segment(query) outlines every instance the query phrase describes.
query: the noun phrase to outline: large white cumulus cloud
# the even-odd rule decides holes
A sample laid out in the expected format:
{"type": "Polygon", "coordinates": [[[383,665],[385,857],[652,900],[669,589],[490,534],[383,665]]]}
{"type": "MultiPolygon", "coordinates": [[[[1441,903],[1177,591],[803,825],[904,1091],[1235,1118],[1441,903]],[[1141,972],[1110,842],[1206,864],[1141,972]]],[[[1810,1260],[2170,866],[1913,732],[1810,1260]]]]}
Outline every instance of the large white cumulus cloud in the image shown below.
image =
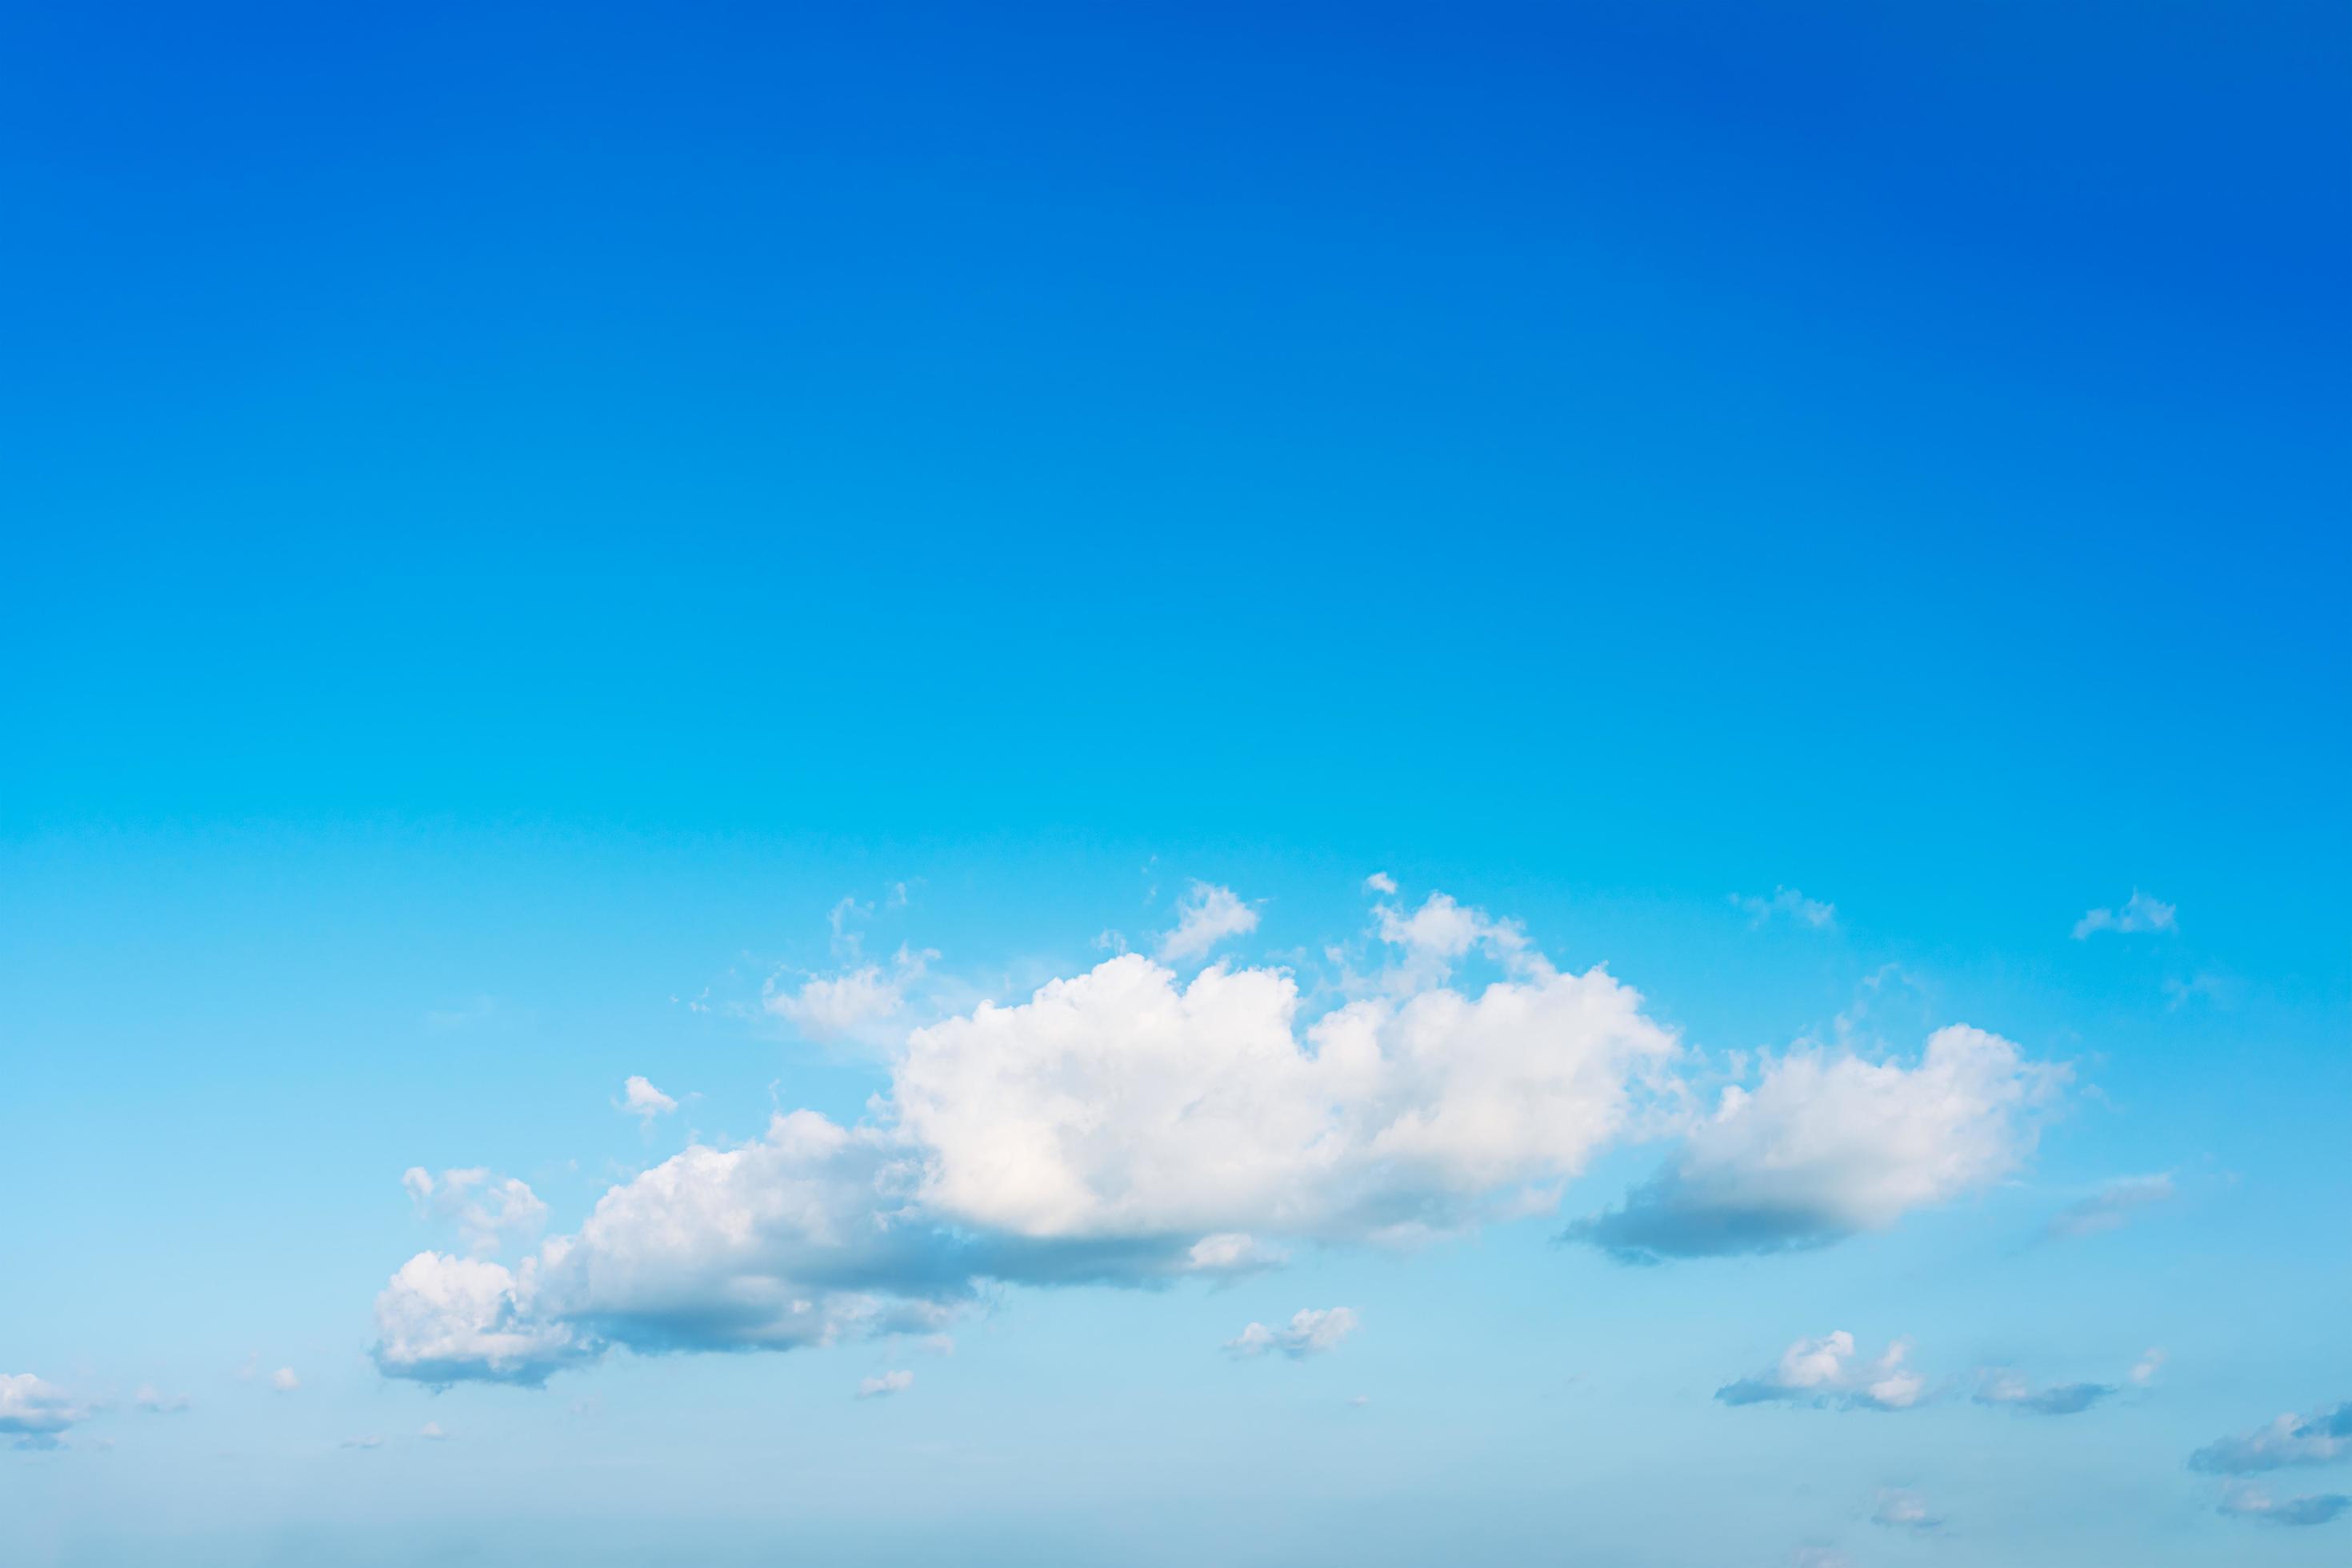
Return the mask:
{"type": "Polygon", "coordinates": [[[894,1110],[922,1172],[919,1197],[930,1212],[965,1225],[1034,1238],[1182,1237],[1255,1232],[1353,1238],[1409,1226],[1457,1224],[1479,1195],[1511,1185],[1573,1175],[1625,1121],[1630,1085],[1673,1056],[1675,1037],[1642,1014],[1639,995],[1601,971],[1565,975],[1542,965],[1469,996],[1444,985],[1351,1002],[1299,1028],[1300,996],[1292,977],[1277,971],[1208,969],[1186,985],[1160,965],[1126,954],[1075,979],[1052,983],[1019,1007],[987,1006],[915,1033],[895,1077],[894,1110]]]}

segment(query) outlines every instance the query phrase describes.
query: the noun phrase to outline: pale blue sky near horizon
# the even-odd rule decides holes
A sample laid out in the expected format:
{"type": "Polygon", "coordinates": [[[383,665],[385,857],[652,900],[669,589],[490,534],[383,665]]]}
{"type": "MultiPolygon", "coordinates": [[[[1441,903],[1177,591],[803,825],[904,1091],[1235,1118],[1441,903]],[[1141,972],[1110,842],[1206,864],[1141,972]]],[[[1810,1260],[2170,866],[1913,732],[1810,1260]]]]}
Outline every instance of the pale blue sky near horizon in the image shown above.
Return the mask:
{"type": "Polygon", "coordinates": [[[0,1021],[8,1246],[0,1384],[0,1559],[36,1564],[1017,1562],[2320,1564],[2352,1540],[2352,932],[2347,632],[2347,17],[2338,6],[1723,6],[803,8],[411,7],[380,16],[97,5],[0,20],[10,211],[0,375],[0,1021]],[[1673,1049],[1578,1081],[1532,1131],[1387,1034],[1391,1079],[1321,1089],[1330,1163],[1280,1144],[1293,1078],[1244,1059],[1193,1087],[1238,1086],[1255,1143],[1136,1116],[1182,1064],[1125,1079],[1017,1009],[1055,981],[1097,995],[1122,949],[1195,975],[1286,973],[1301,1011],[1433,1008],[1639,992],[1636,1024],[1477,1036],[1520,1100],[1559,1053],[1673,1049]],[[911,1163],[807,1178],[922,1254],[832,1268],[763,1210],[728,1272],[677,1238],[742,1196],[705,1156],[803,1176],[772,1115],[805,1107],[911,1163]],[[394,1275],[424,1255],[446,1281],[504,1279],[496,1325],[407,1311],[394,1275]],[[830,1343],[764,1350],[735,1314],[779,1289],[841,1319],[830,1343]],[[544,1208],[473,1236],[461,1201],[511,1178],[544,1208]],[[696,1202],[638,1231],[600,1217],[673,1180],[696,1202]],[[1245,1338],[1344,1306],[1328,1343],[1245,1338]],[[1076,1187],[1026,1185],[1047,1123],[1076,1187]],[[1451,949],[1402,922],[1430,911],[1486,922],[1451,949]],[[869,1334],[872,1300],[932,1326],[869,1334]],[[1185,1252],[1248,1232],[1239,1267],[1185,1252]]]}

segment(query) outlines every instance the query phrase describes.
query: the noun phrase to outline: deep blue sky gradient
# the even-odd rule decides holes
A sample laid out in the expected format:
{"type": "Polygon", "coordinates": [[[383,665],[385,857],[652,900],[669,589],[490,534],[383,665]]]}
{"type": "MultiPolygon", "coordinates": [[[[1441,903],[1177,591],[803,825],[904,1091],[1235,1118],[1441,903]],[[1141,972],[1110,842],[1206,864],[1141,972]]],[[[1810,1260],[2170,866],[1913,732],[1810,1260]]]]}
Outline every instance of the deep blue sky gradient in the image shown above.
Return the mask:
{"type": "MultiPolygon", "coordinates": [[[[2346,1535],[2222,1521],[2180,1457],[2221,1433],[2351,1394],[2343,1130],[2352,1104],[2352,638],[2349,12],[2340,5],[153,6],[89,3],[0,13],[0,1041],[8,1090],[0,1372],[196,1391],[185,1426],[127,1426],[116,1454],[0,1455],[0,1501],[28,1521],[33,1563],[696,1561],[1429,1561],[1468,1542],[1496,1561],[1781,1563],[1808,1540],[1874,1562],[2322,1563],[2346,1535]],[[1783,1046],[1847,1013],[1886,963],[1909,976],[1897,1043],[1963,1018],[2074,1063],[2084,1088],[2022,1186],[1817,1257],[1632,1272],[1514,1228],[1414,1264],[1338,1257],[1233,1293],[1024,1292],[898,1406],[845,1403],[865,1352],[627,1363],[535,1395],[386,1386],[363,1362],[368,1300],[419,1239],[400,1169],[485,1163],[529,1176],[569,1229],[612,1179],[662,1157],[609,1104],[625,1072],[703,1094],[686,1115],[709,1139],[756,1133],[774,1094],[854,1117],[877,1073],[780,1037],[751,1005],[766,974],[825,963],[825,909],[917,878],[902,936],[1003,996],[1093,961],[1098,930],[1147,931],[1189,876],[1268,900],[1258,957],[1355,932],[1370,869],[1518,917],[1565,963],[1610,963],[1706,1051],[1783,1046]],[[2163,1342],[2175,1381],[2096,1427],[1927,1411],[1896,1456],[1866,1417],[1726,1411],[1707,1395],[1800,1335],[1848,1326],[1872,1345],[1908,1332],[1947,1370],[2000,1358],[2088,1377],[2163,1342]],[[1350,1297],[1368,1304],[1351,1361],[1252,1383],[1192,1359],[1249,1319],[1350,1297]],[[2113,1177],[2165,1169],[2182,1185],[2167,1215],[2074,1251],[2033,1240],[2050,1212],[2113,1177]],[[1961,1540],[1905,1542],[1855,1521],[1874,1486],[1916,1484],[1951,1503],[1961,1540]],[[2142,887],[2180,908],[2177,938],[2070,942],[2072,921],[2142,887]],[[1727,900],[1790,884],[1837,903],[1836,931],[1749,931],[1727,900]],[[304,1363],[309,1405],[270,1402],[230,1375],[256,1349],[304,1363]],[[433,1416],[467,1443],[354,1456],[335,1440],[433,1416]]],[[[1650,1168],[1639,1152],[1575,1189],[1580,1213],[1650,1168]]]]}

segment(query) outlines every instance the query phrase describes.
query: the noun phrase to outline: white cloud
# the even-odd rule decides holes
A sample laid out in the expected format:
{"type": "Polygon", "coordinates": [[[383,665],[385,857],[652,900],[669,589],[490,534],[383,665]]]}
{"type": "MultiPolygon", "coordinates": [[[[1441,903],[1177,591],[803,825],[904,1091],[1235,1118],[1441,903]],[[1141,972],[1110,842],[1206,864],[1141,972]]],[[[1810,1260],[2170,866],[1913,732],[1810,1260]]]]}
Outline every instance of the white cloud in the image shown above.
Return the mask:
{"type": "Polygon", "coordinates": [[[2286,1413],[2245,1436],[2221,1439],[2193,1453],[2189,1462],[2191,1468],[2210,1473],[2233,1475],[2331,1463],[2352,1456],[2352,1401],[2304,1416],[2286,1413]]]}
{"type": "Polygon", "coordinates": [[[864,1399],[889,1396],[903,1392],[913,1385],[915,1375],[911,1371],[899,1370],[887,1372],[862,1379],[858,1384],[857,1398],[864,1399]]]}
{"type": "Polygon", "coordinates": [[[1985,1187],[2015,1171],[2036,1141],[2031,1111],[2053,1098],[2069,1075],[2064,1067],[2026,1062],[2012,1041],[1967,1026],[1950,1026],[1933,1034],[1916,1067],[1802,1049],[1768,1062],[1757,1089],[1726,1088],[1715,1112],[1690,1129],[1680,1155],[1615,1209],[1579,1223],[1567,1233],[1628,1261],[1805,1247],[1888,1227],[1906,1213],[1985,1187]]]}
{"type": "Polygon", "coordinates": [[[409,1259],[377,1299],[375,1313],[379,1339],[373,1354],[384,1373],[436,1384],[467,1379],[536,1384],[562,1366],[593,1358],[603,1346],[569,1324],[536,1314],[539,1259],[528,1258],[514,1272],[497,1263],[427,1252],[409,1259]]]}
{"type": "Polygon", "coordinates": [[[58,1447],[61,1434],[89,1416],[90,1406],[32,1373],[0,1373],[0,1436],[8,1437],[16,1447],[44,1448],[58,1447]]]}
{"type": "Polygon", "coordinates": [[[2161,1349],[2150,1347],[2130,1371],[2129,1379],[2134,1385],[2146,1386],[2151,1384],[2159,1372],[2167,1358],[2167,1352],[2161,1349]]]}
{"type": "Polygon", "coordinates": [[[1751,927],[1762,927],[1777,917],[1786,917],[1800,924],[1814,929],[1826,929],[1834,922],[1835,910],[1832,904],[1806,897],[1799,889],[1778,886],[1771,896],[1731,894],[1731,903],[1749,915],[1751,927]]]}
{"type": "Polygon", "coordinates": [[[2285,1526],[2315,1526],[2332,1521],[2352,1506],[2352,1498],[2342,1494],[2321,1494],[2280,1499],[2263,1488],[2246,1483],[2234,1483],[2225,1488],[2218,1510],[2222,1515],[2285,1526]]]}
{"type": "Polygon", "coordinates": [[[1872,1522],[1886,1527],[1925,1531],[1939,1529],[1944,1521],[1933,1512],[1916,1492],[1900,1489],[1883,1489],[1877,1494],[1875,1506],[1871,1516],[1872,1522]]]}
{"type": "Polygon", "coordinates": [[[300,1380],[291,1367],[281,1367],[270,1374],[270,1386],[276,1392],[283,1394],[297,1391],[300,1386],[300,1380]]]}
{"type": "Polygon", "coordinates": [[[677,1109],[678,1102],[675,1099],[660,1090],[643,1076],[631,1076],[625,1081],[625,1096],[618,1108],[649,1124],[656,1117],[673,1112],[677,1109]]]}
{"type": "Polygon", "coordinates": [[[779,990],[772,977],[764,990],[763,1007],[791,1024],[805,1038],[819,1044],[856,1044],[879,1047],[897,1044],[908,1020],[908,994],[926,977],[928,963],[940,955],[933,950],[916,950],[902,944],[887,967],[870,962],[831,974],[812,975],[793,990],[779,990]]]}
{"type": "Polygon", "coordinates": [[[1161,938],[1157,954],[1163,963],[1175,963],[1203,957],[1222,941],[1253,931],[1258,924],[1257,911],[1228,889],[1195,880],[1177,907],[1178,924],[1161,938]]]}
{"type": "Polygon", "coordinates": [[[2082,941],[2098,932],[2138,933],[2176,931],[2176,906],[2158,900],[2135,889],[2127,900],[2118,909],[2096,908],[2088,910],[2074,925],[2072,934],[2074,940],[2082,941]]]}
{"type": "Polygon", "coordinates": [[[1876,1359],[1860,1360],[1852,1333],[1839,1330],[1821,1338],[1801,1339],[1790,1344],[1772,1369],[1718,1388],[1715,1398],[1732,1406],[1770,1402],[1890,1411],[1908,1409],[1919,1404],[1926,1391],[1926,1379],[1907,1365],[1910,1342],[1895,1339],[1876,1359]]]}
{"type": "Polygon", "coordinates": [[[419,1429],[418,1436],[421,1439],[428,1441],[444,1441],[448,1436],[437,1422],[428,1421],[419,1429]]]}
{"type": "Polygon", "coordinates": [[[1254,1321],[1223,1348],[1236,1357],[1252,1358],[1274,1351],[1296,1361],[1333,1350],[1360,1326],[1357,1314],[1349,1308],[1342,1306],[1327,1309],[1301,1309],[1284,1328],[1273,1329],[1254,1321]]]}
{"type": "Polygon", "coordinates": [[[1364,889],[1393,897],[1399,890],[1399,886],[1393,878],[1384,872],[1375,872],[1366,878],[1363,884],[1364,889]]]}
{"type": "Polygon", "coordinates": [[[550,1210],[525,1183],[517,1178],[496,1178],[483,1167],[445,1170],[437,1180],[421,1166],[404,1171],[401,1181],[421,1216],[455,1221],[469,1249],[481,1255],[496,1252],[507,1240],[530,1237],[543,1228],[550,1210]]]}
{"type": "Polygon", "coordinates": [[[166,1395],[152,1384],[141,1384],[133,1396],[133,1404],[139,1409],[153,1414],[184,1413],[191,1408],[191,1398],[185,1394],[166,1395]]]}
{"type": "Polygon", "coordinates": [[[2176,1188],[2170,1173],[2159,1173],[2116,1178],[2105,1183],[2096,1192],[2062,1210],[2048,1223],[2048,1234],[2059,1237],[2082,1237],[2119,1228],[2136,1211],[2172,1199],[2176,1188]]]}

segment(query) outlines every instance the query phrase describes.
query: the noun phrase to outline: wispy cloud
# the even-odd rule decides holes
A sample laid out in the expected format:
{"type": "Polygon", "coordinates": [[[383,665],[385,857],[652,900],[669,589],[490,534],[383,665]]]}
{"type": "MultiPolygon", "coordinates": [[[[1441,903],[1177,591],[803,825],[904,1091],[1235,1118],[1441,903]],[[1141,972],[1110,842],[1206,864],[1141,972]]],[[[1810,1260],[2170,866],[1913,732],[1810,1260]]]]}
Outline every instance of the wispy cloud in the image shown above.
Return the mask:
{"type": "Polygon", "coordinates": [[[2086,1237],[2119,1228],[2136,1213],[2152,1205],[2170,1201],[2176,1194],[2174,1178],[2168,1173],[2115,1178],[2102,1184],[2096,1191],[2061,1210],[2048,1223],[2045,1233],[2052,1237],[2069,1238],[2086,1237]]]}
{"type": "Polygon", "coordinates": [[[2023,1414],[2055,1416],[2079,1414],[2116,1392],[2115,1385],[2084,1383],[2038,1386],[2011,1369],[1996,1368],[1982,1373],[1973,1400],[1979,1405],[2006,1407],[2023,1414]]]}
{"type": "Polygon", "coordinates": [[[496,1178],[488,1170],[478,1167],[445,1170],[437,1179],[423,1167],[411,1167],[403,1173],[402,1184],[420,1216],[454,1221],[469,1250],[480,1254],[495,1253],[507,1240],[529,1238],[543,1228],[549,1214],[548,1206],[520,1178],[496,1178]]]}
{"type": "Polygon", "coordinates": [[[1830,928],[1834,923],[1835,910],[1833,904],[1806,897],[1800,889],[1778,886],[1770,896],[1730,894],[1730,903],[1749,915],[1751,928],[1759,928],[1778,918],[1785,918],[1795,923],[1816,930],[1830,928]]]}
{"type": "Polygon", "coordinates": [[[1901,1489],[1884,1489],[1878,1492],[1871,1521],[1880,1526],[1925,1532],[1941,1529],[1944,1520],[1932,1511],[1918,1492],[1901,1489]]]}
{"type": "Polygon", "coordinates": [[[2117,909],[2095,908],[2087,911],[2074,925],[2072,934],[2074,940],[2083,941],[2098,932],[2139,933],[2177,931],[2176,906],[2162,902],[2135,889],[2126,901],[2117,909]]]}
{"type": "Polygon", "coordinates": [[[857,1398],[869,1399],[891,1396],[911,1388],[916,1375],[910,1371],[899,1370],[887,1372],[861,1380],[857,1391],[857,1398]]]}
{"type": "Polygon", "coordinates": [[[1273,1351],[1296,1361],[1331,1351],[1360,1327],[1358,1316],[1351,1308],[1342,1306],[1327,1309],[1303,1309],[1295,1313],[1287,1325],[1274,1330],[1255,1321],[1223,1346],[1227,1352],[1238,1358],[1255,1358],[1273,1351]]]}
{"type": "Polygon", "coordinates": [[[1256,910],[1227,888],[1194,880],[1177,906],[1177,925],[1161,937],[1157,954],[1163,963],[1182,963],[1203,957],[1221,942],[1255,930],[1260,921],[1256,910]]]}

